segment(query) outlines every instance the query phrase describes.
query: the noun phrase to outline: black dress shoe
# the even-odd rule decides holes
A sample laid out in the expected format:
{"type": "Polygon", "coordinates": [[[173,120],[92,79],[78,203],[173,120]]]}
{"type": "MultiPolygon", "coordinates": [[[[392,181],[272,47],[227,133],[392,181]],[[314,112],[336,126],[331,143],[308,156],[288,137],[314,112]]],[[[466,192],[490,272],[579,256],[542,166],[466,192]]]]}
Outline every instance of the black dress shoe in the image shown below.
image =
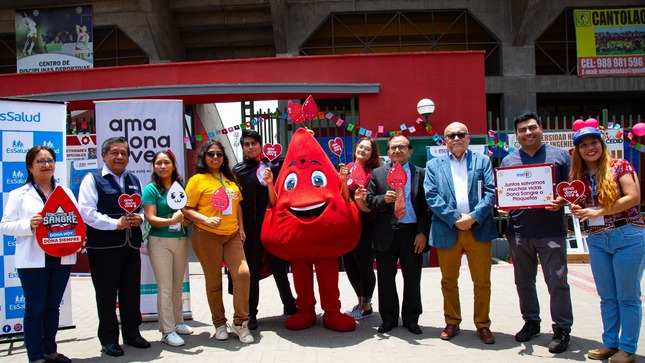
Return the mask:
{"type": "Polygon", "coordinates": [[[404,328],[405,326],[409,331],[410,332],[417,335],[422,334],[422,330],[421,329],[417,323],[410,323],[408,324],[404,324],[404,328]]]}
{"type": "Polygon", "coordinates": [[[380,333],[385,333],[390,331],[399,324],[396,323],[386,322],[384,322],[379,326],[377,331],[380,333]]]}
{"type": "Polygon", "coordinates": [[[126,344],[136,348],[142,349],[146,349],[151,347],[151,345],[147,340],[142,337],[138,337],[133,340],[128,340],[123,342],[126,344]]]}
{"type": "Polygon", "coordinates": [[[103,347],[102,351],[111,356],[116,357],[124,355],[124,352],[120,345],[115,343],[111,343],[113,344],[107,344],[103,347]]]}
{"type": "Polygon", "coordinates": [[[47,362],[66,363],[70,363],[73,361],[72,360],[64,355],[59,353],[55,353],[56,355],[52,357],[47,355],[44,356],[44,360],[47,362]]]}

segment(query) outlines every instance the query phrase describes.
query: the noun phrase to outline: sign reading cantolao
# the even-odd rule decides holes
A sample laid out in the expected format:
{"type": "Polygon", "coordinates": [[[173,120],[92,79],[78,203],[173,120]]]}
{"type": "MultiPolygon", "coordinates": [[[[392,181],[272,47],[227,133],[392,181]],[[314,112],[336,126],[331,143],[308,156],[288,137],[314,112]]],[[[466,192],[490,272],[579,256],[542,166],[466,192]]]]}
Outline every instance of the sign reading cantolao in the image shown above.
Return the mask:
{"type": "Polygon", "coordinates": [[[599,9],[588,9],[574,10],[578,65],[578,76],[585,77],[630,76],[645,76],[645,7],[639,8],[599,9]]]}

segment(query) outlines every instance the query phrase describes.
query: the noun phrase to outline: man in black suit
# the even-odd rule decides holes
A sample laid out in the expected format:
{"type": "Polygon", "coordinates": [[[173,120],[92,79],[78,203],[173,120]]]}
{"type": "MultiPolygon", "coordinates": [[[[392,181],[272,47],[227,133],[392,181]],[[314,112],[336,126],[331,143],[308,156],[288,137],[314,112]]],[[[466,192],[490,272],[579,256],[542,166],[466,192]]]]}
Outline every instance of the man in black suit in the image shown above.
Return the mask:
{"type": "Polygon", "coordinates": [[[408,160],[413,152],[410,139],[403,135],[394,135],[388,142],[388,155],[392,163],[401,164],[407,175],[407,182],[404,187],[396,190],[388,186],[387,177],[393,164],[389,164],[374,170],[369,183],[366,201],[369,208],[376,213],[373,242],[377,266],[379,311],[383,322],[378,329],[378,333],[386,333],[398,325],[399,303],[395,280],[397,269],[397,262],[400,262],[404,282],[403,297],[403,304],[401,308],[401,315],[404,327],[414,334],[422,333],[417,321],[422,311],[420,285],[423,253],[426,249],[429,230],[429,212],[424,197],[423,189],[425,170],[410,164],[408,160]],[[405,213],[400,219],[395,216],[395,203],[398,193],[404,193],[405,213]]]}

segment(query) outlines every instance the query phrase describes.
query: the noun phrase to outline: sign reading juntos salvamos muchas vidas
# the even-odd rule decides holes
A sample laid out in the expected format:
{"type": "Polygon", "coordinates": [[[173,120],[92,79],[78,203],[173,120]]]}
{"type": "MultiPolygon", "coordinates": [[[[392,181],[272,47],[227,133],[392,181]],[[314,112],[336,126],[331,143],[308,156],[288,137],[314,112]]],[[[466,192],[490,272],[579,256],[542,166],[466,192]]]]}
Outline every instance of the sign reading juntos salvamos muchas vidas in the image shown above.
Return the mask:
{"type": "MultiPolygon", "coordinates": [[[[28,175],[25,163],[25,156],[28,150],[34,146],[42,145],[50,147],[56,154],[56,165],[55,178],[57,183],[68,186],[65,158],[65,139],[66,105],[62,103],[17,101],[13,100],[0,100],[0,133],[2,140],[2,150],[0,154],[0,191],[3,197],[2,209],[6,204],[9,193],[13,190],[25,184],[28,175]]],[[[23,320],[25,304],[25,298],[14,262],[16,240],[14,236],[2,235],[2,243],[0,247],[0,270],[3,274],[0,280],[0,335],[23,333],[23,320]]],[[[60,320],[59,325],[63,327],[72,326],[71,290],[68,283],[60,308],[60,320]]]]}
{"type": "MultiPolygon", "coordinates": [[[[97,146],[100,150],[103,141],[111,137],[124,137],[128,142],[130,153],[127,169],[138,177],[144,189],[151,180],[152,166],[151,162],[156,152],[171,149],[177,160],[177,169],[180,175],[184,176],[185,166],[183,136],[183,104],[181,100],[120,100],[95,102],[97,146]]],[[[142,263],[141,274],[141,311],[145,319],[149,320],[153,319],[157,312],[157,285],[147,253],[147,245],[141,248],[142,263]]],[[[188,269],[184,277],[183,300],[184,314],[190,314],[190,306],[188,276],[188,269]]],[[[144,239],[147,239],[148,223],[143,223],[144,239]]],[[[99,167],[103,166],[103,158],[98,156],[99,167]]]]}

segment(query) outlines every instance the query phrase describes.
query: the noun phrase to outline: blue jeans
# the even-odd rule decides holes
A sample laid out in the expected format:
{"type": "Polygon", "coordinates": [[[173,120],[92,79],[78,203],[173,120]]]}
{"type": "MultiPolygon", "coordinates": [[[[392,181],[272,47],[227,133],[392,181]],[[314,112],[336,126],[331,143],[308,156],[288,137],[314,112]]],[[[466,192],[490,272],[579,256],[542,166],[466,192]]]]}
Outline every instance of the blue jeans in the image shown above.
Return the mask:
{"type": "Polygon", "coordinates": [[[59,324],[59,308],[71,271],[71,265],[59,265],[41,268],[22,268],[18,270],[25,298],[25,312],[23,321],[24,327],[24,341],[29,361],[35,361],[44,358],[44,354],[51,354],[57,352],[57,347],[55,339],[59,324]]]}
{"type": "Polygon", "coordinates": [[[618,348],[630,354],[636,354],[642,318],[642,308],[640,284],[645,264],[645,229],[628,224],[624,226],[597,234],[590,234],[588,241],[591,267],[598,293],[601,299],[601,312],[604,330],[602,337],[604,346],[612,348],[618,348]]]}

